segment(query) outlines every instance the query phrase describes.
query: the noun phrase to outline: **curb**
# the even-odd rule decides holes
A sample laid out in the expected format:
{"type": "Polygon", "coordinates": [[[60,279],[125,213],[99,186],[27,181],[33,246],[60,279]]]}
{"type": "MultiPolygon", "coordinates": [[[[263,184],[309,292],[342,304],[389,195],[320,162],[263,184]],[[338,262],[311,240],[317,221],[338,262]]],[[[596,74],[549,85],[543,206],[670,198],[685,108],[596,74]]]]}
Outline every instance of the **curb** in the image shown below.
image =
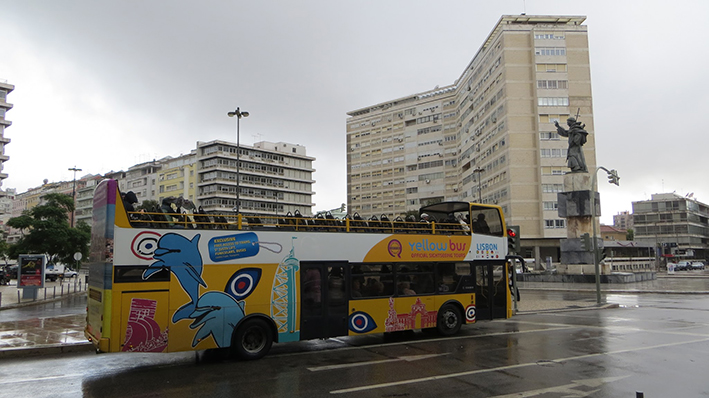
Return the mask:
{"type": "Polygon", "coordinates": [[[572,306],[568,307],[551,309],[547,309],[533,310],[521,311],[519,309],[515,315],[527,315],[543,313],[571,312],[590,310],[603,309],[608,309],[619,308],[619,304],[615,303],[607,303],[599,305],[598,304],[590,306],[584,307],[579,306],[577,307],[572,306]]]}
{"type": "MultiPolygon", "coordinates": [[[[679,294],[686,295],[691,294],[695,295],[700,294],[709,294],[709,291],[677,291],[655,290],[634,290],[624,289],[620,290],[610,289],[601,289],[601,293],[616,294],[679,294]]],[[[532,287],[528,288],[523,287],[519,287],[520,291],[548,291],[565,292],[590,292],[595,293],[596,289],[581,289],[559,288],[536,288],[532,287]]]]}
{"type": "Polygon", "coordinates": [[[83,352],[95,351],[95,348],[93,344],[89,342],[80,342],[82,343],[60,344],[37,347],[28,347],[4,349],[0,349],[0,359],[13,359],[31,357],[43,355],[50,355],[83,352]]]}
{"type": "Polygon", "coordinates": [[[87,292],[82,290],[83,291],[78,291],[70,293],[65,294],[62,296],[46,299],[40,299],[32,301],[27,301],[19,303],[15,303],[1,306],[0,311],[25,307],[60,301],[69,297],[81,294],[87,294],[87,292]]]}

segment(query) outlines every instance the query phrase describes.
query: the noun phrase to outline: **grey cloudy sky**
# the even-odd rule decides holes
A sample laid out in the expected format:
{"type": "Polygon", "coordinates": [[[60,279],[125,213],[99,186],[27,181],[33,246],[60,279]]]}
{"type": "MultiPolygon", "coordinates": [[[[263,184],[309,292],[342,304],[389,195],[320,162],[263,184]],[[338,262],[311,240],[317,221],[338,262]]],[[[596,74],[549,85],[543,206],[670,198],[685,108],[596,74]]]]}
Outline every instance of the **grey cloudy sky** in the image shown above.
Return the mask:
{"type": "Polygon", "coordinates": [[[639,1],[598,0],[392,1],[192,1],[0,0],[0,79],[17,86],[7,99],[15,107],[5,116],[14,124],[4,132],[8,138],[5,188],[17,188],[19,193],[48,181],[71,180],[73,165],[93,174],[124,169],[141,162],[188,152],[198,141],[235,140],[235,121],[225,114],[238,106],[252,114],[241,122],[241,142],[247,144],[262,140],[305,144],[309,156],[316,157],[316,210],[333,208],[346,201],[345,123],[348,111],[455,82],[502,15],[525,13],[539,15],[586,15],[588,25],[598,165],[620,170],[621,187],[606,184],[604,174],[599,174],[603,222],[612,223],[612,215],[657,192],[691,193],[703,203],[709,203],[709,180],[706,175],[707,129],[703,116],[709,108],[709,84],[704,71],[709,60],[709,25],[695,17],[709,14],[707,0],[639,1]]]}

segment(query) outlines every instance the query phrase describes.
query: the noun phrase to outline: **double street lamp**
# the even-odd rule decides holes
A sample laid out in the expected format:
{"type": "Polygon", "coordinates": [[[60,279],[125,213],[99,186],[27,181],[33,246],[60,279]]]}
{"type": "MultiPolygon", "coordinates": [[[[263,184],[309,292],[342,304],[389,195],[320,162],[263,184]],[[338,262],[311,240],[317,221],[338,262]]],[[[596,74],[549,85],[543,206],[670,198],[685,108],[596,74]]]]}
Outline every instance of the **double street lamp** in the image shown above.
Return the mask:
{"type": "Polygon", "coordinates": [[[249,117],[249,112],[245,111],[241,111],[238,106],[235,111],[231,111],[226,114],[230,117],[237,117],[236,130],[236,152],[237,156],[236,165],[236,204],[234,209],[237,214],[240,212],[240,141],[239,124],[241,117],[249,117]]]}

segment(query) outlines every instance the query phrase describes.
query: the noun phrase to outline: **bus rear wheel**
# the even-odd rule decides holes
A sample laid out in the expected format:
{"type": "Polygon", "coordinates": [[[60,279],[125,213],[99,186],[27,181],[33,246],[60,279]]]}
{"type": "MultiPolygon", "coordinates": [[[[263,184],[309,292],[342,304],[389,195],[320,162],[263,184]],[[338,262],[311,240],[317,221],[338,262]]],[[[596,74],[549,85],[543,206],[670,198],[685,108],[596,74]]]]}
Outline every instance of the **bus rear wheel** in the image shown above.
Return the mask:
{"type": "Polygon", "coordinates": [[[232,340],[232,355],[245,360],[251,360],[260,359],[268,353],[273,342],[273,337],[271,327],[262,319],[253,319],[248,321],[236,330],[232,340]]]}
{"type": "Polygon", "coordinates": [[[438,313],[437,328],[440,335],[447,336],[452,336],[459,332],[462,325],[462,314],[459,308],[451,304],[445,304],[438,313]]]}

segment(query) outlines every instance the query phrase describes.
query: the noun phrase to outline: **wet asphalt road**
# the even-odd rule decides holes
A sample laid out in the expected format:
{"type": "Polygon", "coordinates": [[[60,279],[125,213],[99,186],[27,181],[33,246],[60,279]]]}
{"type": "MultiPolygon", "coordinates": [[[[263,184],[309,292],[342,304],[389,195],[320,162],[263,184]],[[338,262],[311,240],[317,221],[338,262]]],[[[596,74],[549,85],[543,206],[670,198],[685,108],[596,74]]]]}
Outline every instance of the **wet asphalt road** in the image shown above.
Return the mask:
{"type": "MultiPolygon", "coordinates": [[[[358,397],[400,397],[441,396],[460,397],[635,397],[635,391],[643,391],[646,397],[696,397],[709,395],[709,383],[706,376],[709,366],[709,295],[642,294],[634,295],[607,295],[607,301],[619,303],[620,308],[522,315],[507,320],[486,322],[464,327],[460,336],[444,338],[417,333],[400,336],[366,336],[275,345],[268,357],[254,362],[224,361],[215,353],[201,353],[197,362],[195,353],[157,354],[104,354],[82,353],[0,361],[0,397],[149,397],[172,396],[207,397],[312,397],[329,396],[358,397]]],[[[528,291],[528,295],[558,295],[558,293],[528,291]]]]}

